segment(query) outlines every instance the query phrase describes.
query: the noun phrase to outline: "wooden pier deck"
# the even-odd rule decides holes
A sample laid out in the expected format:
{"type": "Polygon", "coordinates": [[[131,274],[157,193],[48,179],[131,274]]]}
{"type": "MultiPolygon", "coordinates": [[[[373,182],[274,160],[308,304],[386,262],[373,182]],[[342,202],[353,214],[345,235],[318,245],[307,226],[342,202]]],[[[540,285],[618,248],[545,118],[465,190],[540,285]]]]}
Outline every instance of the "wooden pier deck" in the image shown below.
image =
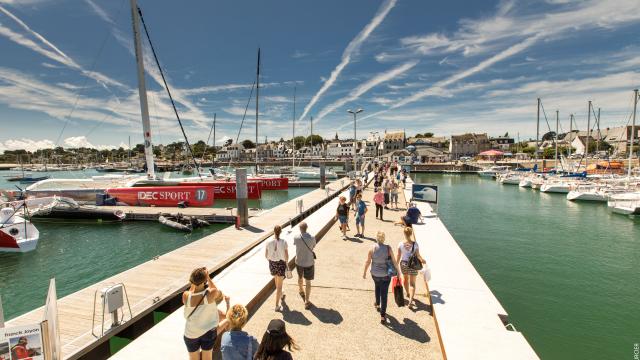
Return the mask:
{"type": "MultiPolygon", "coordinates": [[[[83,289],[58,300],[58,311],[62,358],[67,359],[78,359],[90,353],[87,358],[106,358],[109,354],[109,337],[121,333],[134,337],[148,329],[153,322],[153,311],[178,299],[180,293],[187,288],[189,274],[196,267],[205,266],[212,272],[219,271],[271,235],[274,225],[286,226],[298,217],[305,216],[314,211],[328,201],[339,191],[345,188],[349,183],[348,179],[340,179],[327,184],[327,190],[318,189],[263,212],[251,219],[249,227],[238,229],[230,227],[208,236],[83,289]],[[132,312],[131,321],[127,310],[124,324],[115,327],[102,337],[95,337],[92,332],[100,333],[102,313],[98,310],[94,313],[94,298],[96,291],[119,282],[125,285],[132,312]],[[303,213],[298,213],[297,202],[300,198],[304,203],[303,213]]],[[[44,316],[42,307],[6,322],[8,327],[40,322],[44,316]]],[[[104,323],[105,330],[111,327],[110,321],[104,323]]],[[[117,250],[113,253],[117,256],[117,250]]]]}

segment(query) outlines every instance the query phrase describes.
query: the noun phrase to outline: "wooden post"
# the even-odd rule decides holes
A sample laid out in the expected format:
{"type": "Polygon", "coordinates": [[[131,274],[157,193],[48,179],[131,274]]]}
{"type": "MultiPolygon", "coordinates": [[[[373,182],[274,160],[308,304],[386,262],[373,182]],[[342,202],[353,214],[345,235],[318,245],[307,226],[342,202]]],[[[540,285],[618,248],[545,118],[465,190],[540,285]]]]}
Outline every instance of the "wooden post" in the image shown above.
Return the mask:
{"type": "Polygon", "coordinates": [[[246,168],[236,168],[236,187],[237,211],[237,215],[239,218],[239,226],[242,227],[249,225],[248,218],[248,191],[247,176],[247,172],[246,168]]]}
{"type": "Polygon", "coordinates": [[[0,328],[6,327],[4,325],[4,317],[2,303],[2,299],[0,295],[0,328]]]}

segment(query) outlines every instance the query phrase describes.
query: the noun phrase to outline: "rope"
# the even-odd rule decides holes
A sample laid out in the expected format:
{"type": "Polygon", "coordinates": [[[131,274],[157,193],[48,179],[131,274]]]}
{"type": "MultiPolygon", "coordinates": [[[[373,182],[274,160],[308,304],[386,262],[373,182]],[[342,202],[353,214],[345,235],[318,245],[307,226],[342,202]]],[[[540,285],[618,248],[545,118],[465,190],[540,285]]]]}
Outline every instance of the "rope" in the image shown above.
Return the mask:
{"type": "Polygon", "coordinates": [[[245,108],[242,120],[236,139],[236,144],[238,144],[239,138],[246,116],[248,109],[248,107],[252,98],[253,91],[255,87],[256,81],[255,83],[255,79],[252,85],[249,97],[246,105],[245,108]]]}
{"type": "Polygon", "coordinates": [[[201,178],[200,171],[200,167],[197,162],[193,153],[193,151],[188,139],[181,120],[171,93],[163,71],[161,67],[149,33],[145,22],[143,16],[141,9],[138,6],[137,10],[139,15],[148,41],[157,67],[162,79],[164,86],[166,90],[171,103],[185,141],[199,177],[201,178]]]}

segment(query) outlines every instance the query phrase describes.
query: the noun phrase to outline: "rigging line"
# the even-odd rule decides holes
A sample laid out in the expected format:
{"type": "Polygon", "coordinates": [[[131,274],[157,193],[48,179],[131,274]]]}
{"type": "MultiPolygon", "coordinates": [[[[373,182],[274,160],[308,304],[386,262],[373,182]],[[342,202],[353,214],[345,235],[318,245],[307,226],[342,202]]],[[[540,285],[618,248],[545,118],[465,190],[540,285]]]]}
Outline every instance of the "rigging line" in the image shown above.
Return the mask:
{"type": "Polygon", "coordinates": [[[140,7],[138,7],[137,10],[142,24],[154,58],[157,67],[163,81],[164,85],[171,103],[185,141],[199,177],[201,178],[200,167],[196,160],[191,146],[189,142],[181,120],[167,82],[160,64],[152,42],[140,7]]]}
{"type": "MultiPolygon", "coordinates": [[[[56,148],[73,114],[77,108],[81,95],[81,90],[86,88],[89,78],[90,77],[86,76],[85,77],[82,87],[79,89],[73,105],[69,113],[66,117],[66,120],[61,130],[55,143],[56,148]]],[[[94,72],[96,66],[99,58],[106,45],[111,33],[108,30],[102,42],[90,68],[89,72],[94,72]]],[[[117,18],[124,7],[121,5],[116,15],[117,18]]],[[[102,84],[107,90],[108,90],[107,84],[102,84]]],[[[126,2],[123,0],[122,5],[126,2]]],[[[86,72],[83,69],[82,73],[86,72]]]]}
{"type": "Polygon", "coordinates": [[[243,116],[238,133],[236,139],[236,144],[238,144],[239,138],[240,133],[241,133],[244,122],[246,118],[246,115],[248,110],[248,106],[249,106],[251,101],[254,88],[256,83],[255,80],[254,81],[251,88],[249,97],[246,105],[245,108],[243,116]]]}
{"type": "Polygon", "coordinates": [[[546,123],[547,123],[549,133],[551,130],[552,132],[549,121],[548,120],[546,112],[543,105],[542,100],[540,103],[546,123]]]}

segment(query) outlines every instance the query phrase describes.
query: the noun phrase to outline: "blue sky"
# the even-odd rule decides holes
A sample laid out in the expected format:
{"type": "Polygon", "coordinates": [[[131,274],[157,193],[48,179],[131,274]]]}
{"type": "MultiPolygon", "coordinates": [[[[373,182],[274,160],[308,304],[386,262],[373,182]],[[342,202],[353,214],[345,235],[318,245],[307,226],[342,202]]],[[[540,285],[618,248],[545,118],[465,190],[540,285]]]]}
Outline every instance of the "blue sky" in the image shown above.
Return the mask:
{"type": "MultiPolygon", "coordinates": [[[[138,0],[191,141],[207,139],[214,112],[218,118],[217,138],[236,137],[255,72],[257,46],[262,47],[261,108],[260,141],[291,136],[294,86],[297,90],[297,133],[309,134],[309,117],[314,116],[314,132],[324,136],[352,137],[354,128],[346,109],[363,107],[358,122],[359,137],[369,131],[406,129],[409,134],[430,131],[442,136],[472,131],[495,135],[520,133],[521,137],[535,136],[536,97],[541,97],[553,127],[556,109],[566,130],[570,113],[574,113],[579,127],[586,128],[587,100],[602,108],[602,128],[628,124],[633,88],[640,86],[640,1],[634,0],[459,1],[431,2],[416,0],[272,0],[196,1],[138,0]]],[[[0,0],[0,149],[47,147],[51,145],[109,147],[142,140],[128,0],[0,0]]],[[[180,132],[147,47],[146,74],[154,142],[166,143],[180,139],[180,132]]],[[[239,139],[254,138],[253,104],[239,139]]]]}

